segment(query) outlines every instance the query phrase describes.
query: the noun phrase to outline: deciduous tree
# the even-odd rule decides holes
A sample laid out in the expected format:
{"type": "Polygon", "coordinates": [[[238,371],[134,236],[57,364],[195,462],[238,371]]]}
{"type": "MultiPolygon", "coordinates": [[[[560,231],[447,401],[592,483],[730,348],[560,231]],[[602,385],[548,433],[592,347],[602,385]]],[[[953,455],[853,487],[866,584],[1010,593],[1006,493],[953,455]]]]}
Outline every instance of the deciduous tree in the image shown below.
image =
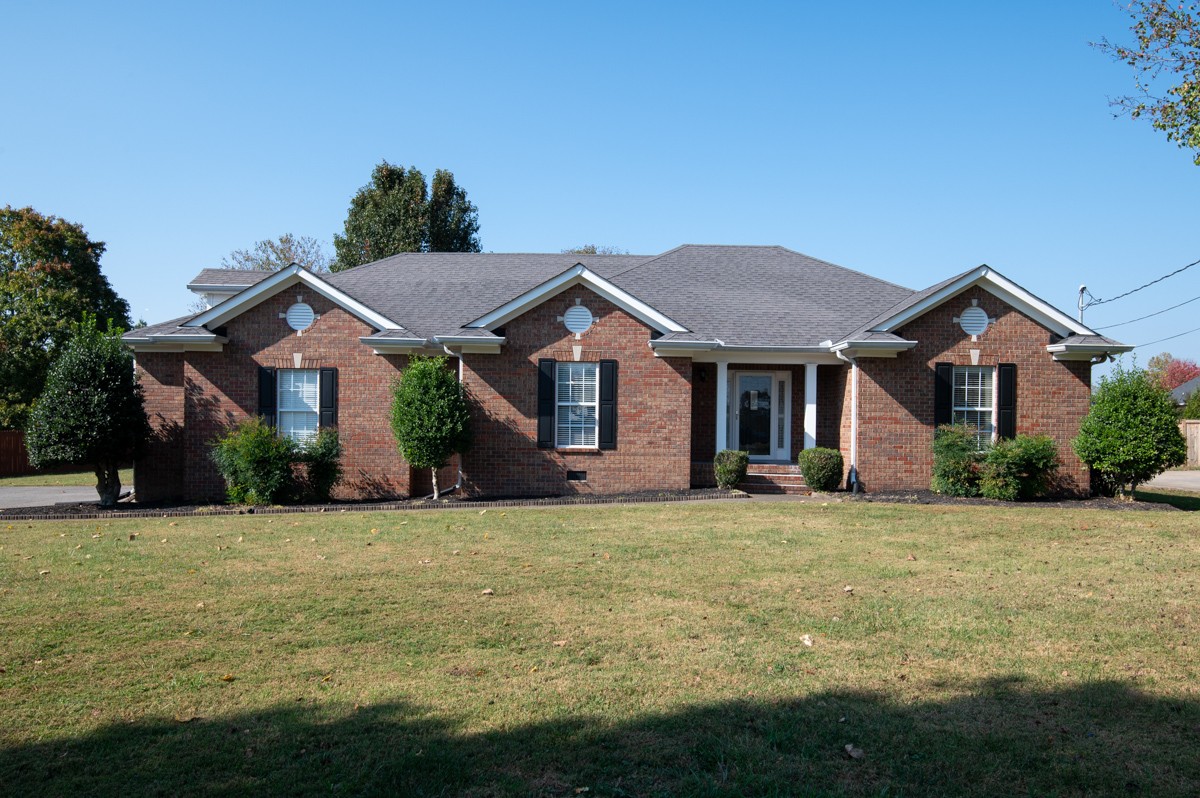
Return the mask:
{"type": "Polygon", "coordinates": [[[436,471],[447,464],[452,454],[465,452],[471,443],[470,411],[464,390],[444,357],[429,358],[413,357],[395,385],[391,417],[392,428],[401,454],[413,468],[427,468],[432,470],[434,498],[440,497],[436,471]]]}
{"type": "Polygon", "coordinates": [[[478,235],[478,212],[449,171],[439,169],[435,174],[431,193],[422,173],[413,166],[407,169],[384,161],[373,169],[371,182],[359,190],[351,201],[344,227],[344,235],[334,235],[336,259],[331,268],[340,271],[403,252],[476,252],[480,250],[478,235]]]}
{"type": "Polygon", "coordinates": [[[583,244],[577,247],[569,248],[560,251],[564,254],[599,255],[625,255],[629,254],[628,250],[612,245],[583,244]]]}
{"type": "Polygon", "coordinates": [[[44,390],[30,417],[26,438],[31,463],[39,468],[61,465],[91,465],[95,471],[101,507],[117,503],[121,487],[118,469],[122,462],[135,455],[150,435],[150,427],[144,410],[142,391],[135,378],[133,356],[120,337],[121,330],[110,325],[106,333],[97,329],[95,317],[85,316],[83,321],[75,325],[71,336],[50,369],[44,390]]]}
{"type": "Polygon", "coordinates": [[[82,226],[26,208],[16,209],[6,205],[0,212],[0,427],[21,428],[26,423],[31,407],[42,390],[50,364],[71,334],[71,325],[89,313],[123,327],[129,327],[129,305],[117,295],[101,271],[100,260],[106,245],[89,239],[82,226]]]}
{"type": "Polygon", "coordinates": [[[222,267],[229,269],[275,271],[294,263],[316,272],[329,272],[330,258],[321,242],[309,236],[295,236],[288,232],[276,238],[259,241],[249,249],[234,250],[222,260],[222,267]]]}
{"type": "Polygon", "coordinates": [[[1196,3],[1172,2],[1165,0],[1134,0],[1126,6],[1134,23],[1131,28],[1137,43],[1132,46],[1111,43],[1106,37],[1093,46],[1133,68],[1135,81],[1135,94],[1110,100],[1120,115],[1126,114],[1135,119],[1148,116],[1153,127],[1165,133],[1169,141],[1192,151],[1194,163],[1200,166],[1200,9],[1196,3]]]}
{"type": "Polygon", "coordinates": [[[1157,384],[1169,391],[1173,390],[1188,381],[1200,375],[1200,366],[1192,359],[1175,358],[1170,352],[1164,352],[1149,358],[1146,371],[1157,384]]]}

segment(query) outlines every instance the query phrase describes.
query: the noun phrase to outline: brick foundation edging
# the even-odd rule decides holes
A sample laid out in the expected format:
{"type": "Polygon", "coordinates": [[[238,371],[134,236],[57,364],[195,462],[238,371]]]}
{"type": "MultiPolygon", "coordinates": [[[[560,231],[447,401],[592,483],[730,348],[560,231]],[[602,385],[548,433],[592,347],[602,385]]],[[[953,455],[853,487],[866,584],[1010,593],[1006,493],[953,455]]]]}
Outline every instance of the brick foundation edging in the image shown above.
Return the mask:
{"type": "Polygon", "coordinates": [[[590,496],[455,502],[451,503],[431,502],[411,503],[401,502],[366,504],[357,504],[350,507],[338,505],[310,505],[243,507],[209,507],[186,510],[139,510],[105,513],[18,515],[0,515],[0,521],[128,520],[132,519],[304,514],[321,514],[396,511],[422,511],[548,507],[580,505],[627,504],[648,504],[726,499],[750,499],[748,494],[716,490],[705,490],[683,494],[631,497],[597,495],[590,496]]]}

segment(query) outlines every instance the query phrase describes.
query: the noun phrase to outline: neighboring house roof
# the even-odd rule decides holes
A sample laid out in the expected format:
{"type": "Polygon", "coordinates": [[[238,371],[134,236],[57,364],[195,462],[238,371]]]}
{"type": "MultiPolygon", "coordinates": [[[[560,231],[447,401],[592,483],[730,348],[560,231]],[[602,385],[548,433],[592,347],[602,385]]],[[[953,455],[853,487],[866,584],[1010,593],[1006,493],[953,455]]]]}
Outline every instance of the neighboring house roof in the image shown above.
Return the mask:
{"type": "Polygon", "coordinates": [[[1185,404],[1192,393],[1200,389],[1200,377],[1196,377],[1180,385],[1172,391],[1172,396],[1175,402],[1180,405],[1185,404]]]}
{"type": "Polygon", "coordinates": [[[1103,337],[983,265],[918,292],[778,246],[684,245],[657,256],[556,254],[402,253],[339,273],[314,274],[295,265],[275,272],[204,269],[189,286],[241,287],[235,295],[205,312],[126,335],[131,342],[146,340],[145,336],[202,335],[287,285],[303,282],[373,325],[378,332],[360,339],[382,351],[423,347],[462,346],[497,347],[505,341],[499,329],[507,320],[573,285],[583,284],[632,313],[657,331],[653,345],[664,352],[712,349],[814,350],[891,356],[916,344],[894,332],[912,319],[974,285],[982,285],[1063,338],[1050,348],[1061,358],[1093,356],[1130,348],[1103,337]]]}
{"type": "Polygon", "coordinates": [[[217,269],[205,268],[187,284],[190,291],[199,291],[216,288],[227,290],[245,288],[256,284],[272,275],[272,271],[223,269],[217,269]]]}

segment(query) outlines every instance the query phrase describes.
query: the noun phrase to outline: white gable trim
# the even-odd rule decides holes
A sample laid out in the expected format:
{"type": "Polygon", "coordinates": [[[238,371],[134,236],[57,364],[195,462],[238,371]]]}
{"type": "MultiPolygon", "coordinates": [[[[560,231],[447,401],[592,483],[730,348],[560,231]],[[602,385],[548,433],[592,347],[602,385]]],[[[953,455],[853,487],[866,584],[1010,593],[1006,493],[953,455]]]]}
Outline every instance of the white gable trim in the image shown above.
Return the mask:
{"type": "Polygon", "coordinates": [[[583,264],[578,264],[466,325],[466,327],[491,329],[500,326],[575,285],[583,284],[598,294],[660,332],[687,332],[685,328],[665,315],[586,268],[583,264]]]}
{"type": "Polygon", "coordinates": [[[871,328],[873,331],[892,332],[902,326],[971,287],[978,285],[1052,331],[1065,337],[1073,334],[1086,335],[1096,335],[1092,330],[987,266],[980,266],[912,306],[871,328]]]}
{"type": "Polygon", "coordinates": [[[277,272],[270,277],[243,290],[181,325],[187,327],[203,327],[211,324],[219,326],[274,295],[298,283],[302,283],[377,329],[393,329],[403,326],[387,318],[346,294],[306,269],[294,264],[277,272]]]}

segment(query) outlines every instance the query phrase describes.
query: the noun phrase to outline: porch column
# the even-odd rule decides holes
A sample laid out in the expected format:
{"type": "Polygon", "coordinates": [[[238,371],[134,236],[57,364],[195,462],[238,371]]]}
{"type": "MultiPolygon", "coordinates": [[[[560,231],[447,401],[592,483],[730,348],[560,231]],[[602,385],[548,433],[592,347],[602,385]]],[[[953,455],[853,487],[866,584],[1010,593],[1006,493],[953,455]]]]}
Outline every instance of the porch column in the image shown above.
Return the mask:
{"type": "Polygon", "coordinates": [[[805,383],[804,395],[805,399],[804,422],[804,448],[808,449],[816,447],[817,419],[817,364],[809,363],[804,365],[805,383]]]}
{"type": "Polygon", "coordinates": [[[727,448],[728,418],[728,362],[717,362],[716,389],[716,451],[719,452],[727,448]]]}

